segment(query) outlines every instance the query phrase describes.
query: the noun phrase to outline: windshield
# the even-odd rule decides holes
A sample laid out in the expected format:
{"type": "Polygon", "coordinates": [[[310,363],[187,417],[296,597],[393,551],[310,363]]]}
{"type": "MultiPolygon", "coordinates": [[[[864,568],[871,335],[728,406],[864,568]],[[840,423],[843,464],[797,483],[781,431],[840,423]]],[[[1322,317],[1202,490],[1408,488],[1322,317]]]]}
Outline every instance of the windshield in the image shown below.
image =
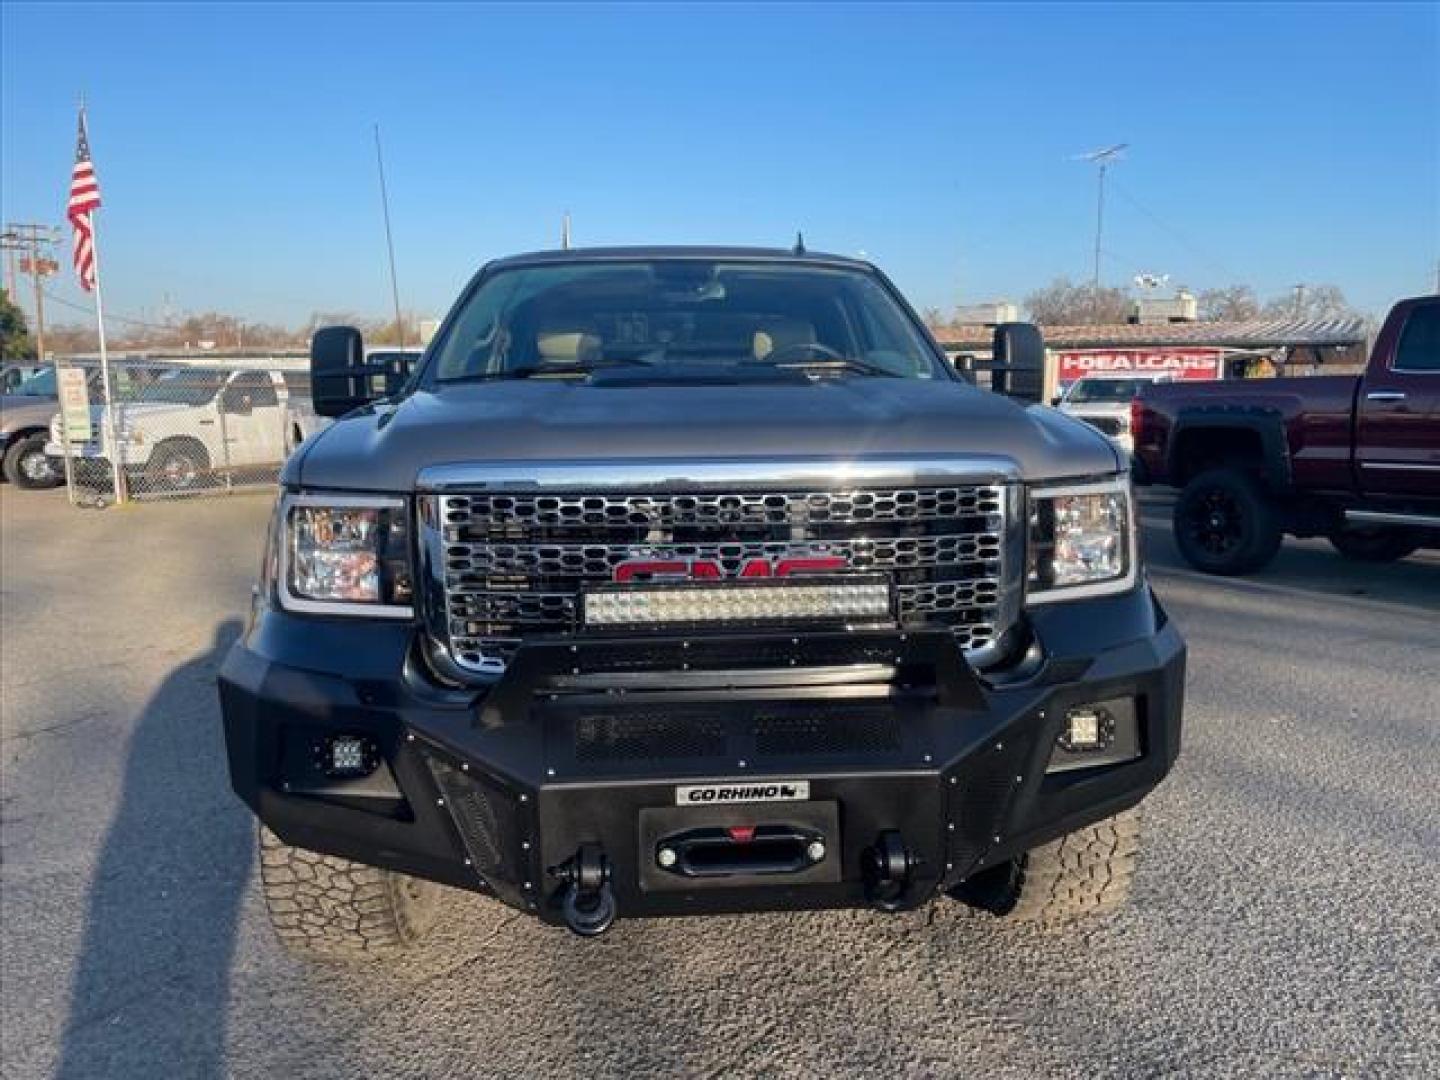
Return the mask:
{"type": "Polygon", "coordinates": [[[14,391],[15,395],[23,396],[54,397],[58,396],[56,372],[54,368],[44,368],[25,379],[14,391]]]}
{"type": "Polygon", "coordinates": [[[1085,403],[1128,404],[1140,391],[1144,386],[1150,385],[1150,380],[1128,379],[1081,379],[1072,389],[1068,398],[1068,403],[1085,403]]]}
{"type": "Polygon", "coordinates": [[[194,368],[169,369],[132,395],[134,400],[200,406],[211,401],[226,381],[227,372],[216,369],[194,368]]]}
{"type": "Polygon", "coordinates": [[[718,378],[733,380],[789,374],[795,377],[942,377],[932,353],[904,310],[873,274],[842,267],[673,259],[518,267],[497,272],[467,299],[441,345],[432,370],[437,381],[515,377],[586,378],[602,368],[625,369],[625,378],[718,378]]]}

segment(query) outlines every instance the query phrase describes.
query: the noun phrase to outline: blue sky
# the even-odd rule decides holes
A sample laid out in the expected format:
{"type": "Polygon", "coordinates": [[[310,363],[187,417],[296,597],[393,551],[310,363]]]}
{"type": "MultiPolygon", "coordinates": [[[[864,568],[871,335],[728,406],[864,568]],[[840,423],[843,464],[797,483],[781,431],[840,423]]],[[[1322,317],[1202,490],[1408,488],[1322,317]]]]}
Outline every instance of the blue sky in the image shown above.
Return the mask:
{"type": "MultiPolygon", "coordinates": [[[[1238,281],[1275,295],[1300,282],[1335,282],[1367,310],[1433,286],[1440,249],[1440,5],[793,6],[585,7],[96,5],[4,4],[0,61],[0,206],[4,219],[62,222],[78,93],[88,96],[94,154],[105,201],[99,229],[108,307],[122,314],[157,313],[167,292],[175,310],[218,309],[295,324],[317,309],[383,315],[389,302],[370,125],[382,125],[404,306],[438,316],[487,257],[557,245],[562,212],[572,211],[576,244],[702,242],[788,244],[801,227],[811,248],[870,255],[923,307],[1021,296],[1059,275],[1089,276],[1095,195],[1093,170],[1070,155],[1123,140],[1133,148],[1113,173],[1103,276],[1114,285],[1151,271],[1198,289],[1238,281]]],[[[68,273],[53,290],[71,301],[81,297],[68,273]]]]}

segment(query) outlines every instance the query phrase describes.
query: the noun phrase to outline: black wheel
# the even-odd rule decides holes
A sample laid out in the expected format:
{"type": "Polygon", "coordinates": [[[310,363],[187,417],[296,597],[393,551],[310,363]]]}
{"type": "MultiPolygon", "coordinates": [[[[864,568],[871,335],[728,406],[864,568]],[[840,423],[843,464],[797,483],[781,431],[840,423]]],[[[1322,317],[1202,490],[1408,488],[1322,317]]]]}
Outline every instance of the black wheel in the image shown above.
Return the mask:
{"type": "Polygon", "coordinates": [[[57,487],[64,482],[63,470],[57,468],[56,460],[46,456],[44,449],[48,437],[42,433],[35,433],[19,439],[5,452],[3,463],[4,477],[19,488],[34,490],[57,487]]]}
{"type": "Polygon", "coordinates": [[[1283,533],[1276,509],[1255,479],[1237,469],[1221,468],[1203,472],[1186,485],[1176,503],[1173,520],[1174,535],[1181,554],[1191,565],[1203,572],[1220,575],[1238,575],[1255,571],[1266,565],[1278,551],[1283,533]]]}
{"type": "Polygon", "coordinates": [[[1347,530],[1334,533],[1328,538],[1333,547],[1345,558],[1363,562],[1390,562],[1405,558],[1421,547],[1421,538],[1415,530],[1398,527],[1378,527],[1347,530]]]}
{"type": "Polygon", "coordinates": [[[153,488],[160,490],[183,491],[196,489],[203,485],[209,473],[209,462],[208,455],[203,446],[189,440],[172,440],[159,444],[145,468],[146,478],[153,488]]]}
{"type": "Polygon", "coordinates": [[[355,958],[396,952],[415,943],[426,933],[438,916],[443,887],[427,881],[287,845],[263,825],[259,831],[261,891],[270,920],[281,941],[289,950],[322,958],[355,958]]]}

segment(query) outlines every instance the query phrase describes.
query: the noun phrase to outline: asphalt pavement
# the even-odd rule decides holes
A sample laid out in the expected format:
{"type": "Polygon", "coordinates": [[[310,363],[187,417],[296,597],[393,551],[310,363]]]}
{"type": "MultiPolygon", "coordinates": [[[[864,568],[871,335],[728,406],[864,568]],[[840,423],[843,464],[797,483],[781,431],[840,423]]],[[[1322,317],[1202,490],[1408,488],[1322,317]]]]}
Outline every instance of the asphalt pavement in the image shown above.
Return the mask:
{"type": "Polygon", "coordinates": [[[4,490],[0,504],[0,1074],[5,1077],[840,1076],[1440,1076],[1440,559],[1433,553],[1381,568],[1344,563],[1321,542],[1289,542],[1272,568],[1250,580],[1217,582],[1180,568],[1158,503],[1144,509],[1153,578],[1191,645],[1186,740],[1176,771],[1146,804],[1146,836],[1133,904],[1109,922],[1066,932],[1021,929],[948,903],[896,918],[865,912],[630,922],[589,943],[454,893],[439,932],[392,965],[313,966],[286,956],[269,930],[254,887],[253,822],[228,789],[213,679],[225,647],[237,632],[257,563],[269,499],[257,495],[92,512],[70,510],[62,494],[4,490]]]}

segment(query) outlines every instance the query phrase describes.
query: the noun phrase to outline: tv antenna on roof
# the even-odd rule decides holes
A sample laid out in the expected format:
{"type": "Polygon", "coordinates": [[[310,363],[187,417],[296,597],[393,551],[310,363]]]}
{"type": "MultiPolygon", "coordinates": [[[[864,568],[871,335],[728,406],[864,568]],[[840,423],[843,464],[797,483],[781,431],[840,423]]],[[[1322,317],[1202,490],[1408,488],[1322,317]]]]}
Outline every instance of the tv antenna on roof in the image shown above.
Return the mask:
{"type": "Polygon", "coordinates": [[[1104,196],[1106,171],[1111,164],[1121,159],[1129,144],[1121,143],[1097,150],[1076,155],[1071,159],[1095,163],[1098,167],[1098,186],[1096,228],[1092,285],[1092,302],[1094,312],[1098,315],[1103,225],[1104,196]]]}

